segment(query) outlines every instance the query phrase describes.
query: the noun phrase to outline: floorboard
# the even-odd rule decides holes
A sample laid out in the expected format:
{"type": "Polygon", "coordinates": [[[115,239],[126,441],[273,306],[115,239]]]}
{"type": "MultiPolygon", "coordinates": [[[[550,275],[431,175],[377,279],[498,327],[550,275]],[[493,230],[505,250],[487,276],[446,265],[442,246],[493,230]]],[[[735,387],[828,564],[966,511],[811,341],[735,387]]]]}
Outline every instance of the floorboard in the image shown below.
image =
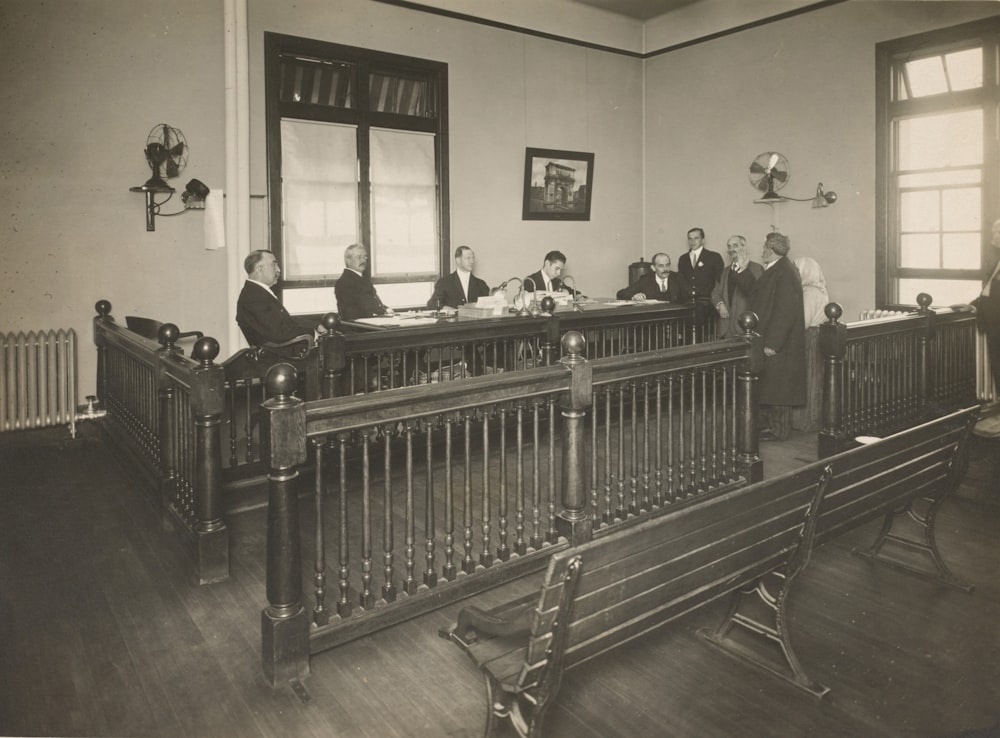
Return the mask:
{"type": "MultiPolygon", "coordinates": [[[[84,429],[79,440],[68,441],[55,431],[2,434],[0,448],[4,480],[0,498],[0,735],[43,736],[255,737],[462,738],[481,735],[486,706],[482,680],[465,654],[436,635],[455,618],[462,602],[316,656],[301,696],[290,688],[270,689],[260,668],[260,613],[264,603],[264,510],[232,517],[231,579],[201,588],[190,583],[188,557],[178,538],[162,528],[159,512],[98,438],[84,429]]],[[[952,571],[976,585],[971,595],[918,579],[852,555],[851,548],[866,545],[878,524],[872,523],[820,547],[793,590],[790,611],[793,644],[810,675],[833,689],[822,703],[706,645],[695,633],[721,616],[722,602],[691,614],[650,637],[600,656],[568,674],[547,725],[548,738],[607,738],[645,736],[827,736],[1000,737],[1000,491],[987,489],[989,457],[979,456],[961,495],[941,508],[939,542],[952,571]]],[[[788,442],[761,447],[769,477],[815,459],[815,436],[796,436],[788,442]]],[[[537,575],[476,597],[486,608],[538,585],[537,575]]]]}

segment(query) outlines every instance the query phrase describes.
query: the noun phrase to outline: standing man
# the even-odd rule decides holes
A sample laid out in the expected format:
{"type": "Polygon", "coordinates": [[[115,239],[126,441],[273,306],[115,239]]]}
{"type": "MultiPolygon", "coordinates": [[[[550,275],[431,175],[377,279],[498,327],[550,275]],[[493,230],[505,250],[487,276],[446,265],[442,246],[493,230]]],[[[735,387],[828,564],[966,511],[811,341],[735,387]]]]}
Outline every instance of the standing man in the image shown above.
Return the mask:
{"type": "Polygon", "coordinates": [[[712,302],[719,315],[717,338],[738,337],[742,332],[738,324],[739,316],[749,310],[749,293],[739,287],[734,275],[748,269],[756,281],[764,271],[761,264],[750,260],[745,238],[741,235],[734,235],[729,238],[726,245],[730,263],[729,267],[724,270],[719,283],[712,294],[712,302]]]}
{"type": "Polygon", "coordinates": [[[761,440],[787,440],[791,429],[791,406],[806,404],[806,369],[804,311],[801,282],[798,271],[787,257],[790,249],[789,238],[773,231],[767,235],[762,251],[763,273],[757,280],[748,268],[739,271],[733,276],[749,295],[749,309],[756,313],[759,320],[757,331],[763,339],[764,367],[759,378],[759,401],[761,408],[761,440]]]}
{"type": "MultiPolygon", "coordinates": [[[[986,334],[989,357],[995,388],[1000,392],[1000,261],[999,259],[990,274],[985,280],[979,297],[974,301],[977,311],[977,321],[980,329],[986,334]]],[[[998,250],[997,256],[1000,260],[1000,219],[992,224],[992,246],[998,250]]]]}
{"type": "Polygon", "coordinates": [[[342,320],[353,320],[384,315],[392,315],[393,311],[382,303],[370,278],[364,274],[368,263],[368,255],[365,247],[358,244],[352,244],[344,251],[345,269],[335,285],[335,294],[339,313],[342,320]]]}
{"type": "Polygon", "coordinates": [[[314,332],[314,322],[304,318],[297,319],[291,316],[271,289],[278,282],[280,268],[273,253],[267,250],[254,250],[244,259],[244,267],[248,276],[237,302],[236,321],[249,344],[253,346],[259,346],[264,343],[282,343],[302,335],[307,335],[312,339],[314,332]]]}
{"type": "Polygon", "coordinates": [[[551,292],[565,291],[570,292],[569,288],[565,287],[561,278],[566,262],[566,257],[561,251],[550,251],[545,256],[541,270],[526,277],[524,283],[524,290],[530,292],[537,290],[551,292]]]}
{"type": "Polygon", "coordinates": [[[457,248],[454,255],[456,270],[452,273],[443,277],[436,282],[433,294],[427,303],[427,307],[434,308],[448,307],[456,308],[460,305],[476,303],[479,297],[489,296],[490,290],[486,282],[474,275],[475,259],[474,251],[468,246],[462,245],[457,248]]]}
{"type": "Polygon", "coordinates": [[[705,235],[703,228],[695,227],[687,232],[688,251],[679,258],[678,270],[690,289],[690,295],[695,308],[695,323],[699,330],[700,340],[704,340],[707,328],[714,324],[717,314],[712,303],[712,293],[719,281],[725,268],[721,255],[705,248],[705,235]]]}
{"type": "Polygon", "coordinates": [[[670,271],[671,263],[670,257],[663,252],[653,255],[652,266],[653,271],[645,273],[629,286],[617,292],[617,299],[638,302],[653,300],[680,303],[688,300],[688,290],[684,284],[681,276],[670,271]]]}

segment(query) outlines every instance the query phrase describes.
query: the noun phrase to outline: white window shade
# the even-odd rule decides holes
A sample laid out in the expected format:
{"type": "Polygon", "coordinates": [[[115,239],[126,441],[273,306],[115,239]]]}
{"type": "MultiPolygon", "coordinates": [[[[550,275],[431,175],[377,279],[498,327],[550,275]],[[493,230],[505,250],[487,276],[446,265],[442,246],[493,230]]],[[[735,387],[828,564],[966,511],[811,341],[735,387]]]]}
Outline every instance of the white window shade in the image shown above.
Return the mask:
{"type": "Polygon", "coordinates": [[[435,140],[432,134],[417,132],[372,128],[370,133],[372,210],[372,262],[370,267],[374,277],[390,277],[394,275],[435,275],[438,267],[437,187],[435,165],[435,140]]]}
{"type": "Polygon", "coordinates": [[[359,241],[357,222],[358,202],[356,126],[289,119],[282,119],[281,124],[284,222],[283,227],[283,279],[290,280],[336,278],[343,269],[343,254],[346,247],[359,241]]]}

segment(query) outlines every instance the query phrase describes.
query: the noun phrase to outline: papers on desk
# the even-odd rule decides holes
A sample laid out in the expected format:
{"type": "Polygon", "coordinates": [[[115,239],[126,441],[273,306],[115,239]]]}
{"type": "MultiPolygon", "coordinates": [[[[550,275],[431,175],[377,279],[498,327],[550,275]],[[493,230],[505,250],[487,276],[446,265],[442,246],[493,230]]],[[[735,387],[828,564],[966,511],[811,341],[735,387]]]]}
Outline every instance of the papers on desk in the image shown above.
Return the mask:
{"type": "Polygon", "coordinates": [[[410,313],[400,313],[388,316],[379,316],[367,318],[359,318],[355,322],[378,327],[403,327],[423,325],[432,325],[438,323],[438,318],[430,312],[419,311],[410,313]]]}

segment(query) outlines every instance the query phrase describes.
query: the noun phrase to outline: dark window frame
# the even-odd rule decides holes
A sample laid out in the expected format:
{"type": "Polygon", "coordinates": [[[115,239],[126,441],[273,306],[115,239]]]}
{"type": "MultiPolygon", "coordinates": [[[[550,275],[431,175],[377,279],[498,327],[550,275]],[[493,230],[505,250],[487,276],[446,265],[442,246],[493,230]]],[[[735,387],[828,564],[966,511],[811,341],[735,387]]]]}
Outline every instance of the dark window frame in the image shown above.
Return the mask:
{"type": "Polygon", "coordinates": [[[1000,50],[1000,15],[984,19],[876,44],[876,221],[875,246],[876,283],[875,288],[876,306],[884,307],[901,303],[896,287],[898,279],[963,279],[980,278],[990,259],[990,226],[1000,215],[1000,50]],[[897,120],[926,113],[940,113],[972,108],[982,109],[984,116],[984,137],[981,218],[980,270],[936,269],[900,268],[900,246],[898,196],[894,166],[894,134],[897,120]],[[919,58],[936,53],[940,54],[980,45],[983,51],[983,88],[896,101],[897,66],[911,57],[919,58]]]}
{"type": "MultiPolygon", "coordinates": [[[[281,120],[287,118],[345,124],[357,126],[359,166],[359,242],[371,249],[371,198],[369,132],[372,127],[434,134],[437,188],[438,270],[435,278],[446,272],[451,264],[450,245],[448,126],[448,67],[446,63],[318,40],[265,32],[265,99],[267,174],[269,198],[269,245],[283,268],[283,224],[281,136],[281,120]],[[344,64],[354,70],[352,107],[342,107],[281,100],[281,58],[288,55],[307,57],[344,64]],[[422,117],[370,110],[368,78],[371,73],[380,71],[415,75],[432,80],[433,117],[422,117]]],[[[312,288],[333,286],[336,278],[280,281],[279,288],[312,288]]],[[[374,278],[374,282],[396,283],[427,280],[427,275],[412,278],[398,277],[374,278]]]]}

